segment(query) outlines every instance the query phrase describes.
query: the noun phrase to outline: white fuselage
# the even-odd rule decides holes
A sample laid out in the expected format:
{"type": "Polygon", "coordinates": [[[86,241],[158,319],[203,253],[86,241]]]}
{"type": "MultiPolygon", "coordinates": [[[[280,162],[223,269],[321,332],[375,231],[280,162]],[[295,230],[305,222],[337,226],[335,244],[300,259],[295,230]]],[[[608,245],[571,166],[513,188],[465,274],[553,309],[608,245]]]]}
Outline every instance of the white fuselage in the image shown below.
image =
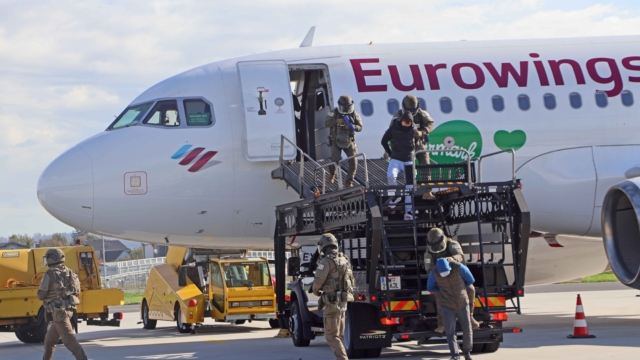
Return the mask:
{"type": "MultiPolygon", "coordinates": [[[[531,213],[534,231],[561,234],[557,239],[564,248],[550,248],[542,237],[531,239],[528,284],[574,278],[603,270],[607,262],[600,239],[600,209],[604,193],[640,163],[640,37],[430,43],[312,47],[259,54],[205,65],[162,81],[141,94],[132,104],[178,99],[181,126],[170,127],[142,124],[103,132],[85,140],[56,159],[41,175],[37,192],[42,205],[55,217],[70,225],[96,234],[149,243],[225,248],[271,248],[274,241],[274,206],[296,200],[297,194],[269,175],[278,165],[280,133],[295,140],[294,120],[290,93],[277,113],[277,92],[290,91],[288,73],[266,76],[267,70],[255,72],[257,66],[299,68],[321,66],[327,70],[325,87],[331,108],[342,93],[351,95],[363,120],[363,131],[357,134],[358,150],[373,159],[383,155],[380,140],[392,117],[387,107],[410,93],[426,101],[426,108],[434,119],[436,128],[430,139],[432,147],[460,146],[477,156],[509,147],[516,148],[516,167],[531,213]],[[212,126],[188,126],[182,99],[204,99],[211,104],[214,122],[212,126]],[[267,113],[263,124],[251,101],[261,86],[273,88],[262,94],[267,113]],[[191,163],[182,166],[176,152],[185,145],[203,149],[191,163]],[[216,151],[206,165],[196,171],[188,171],[208,151],[216,151]],[[361,107],[369,100],[374,108],[372,114],[361,107]]],[[[502,155],[483,161],[483,180],[504,180],[510,177],[511,159],[502,155]]],[[[436,154],[438,161],[461,160],[436,154]]]]}

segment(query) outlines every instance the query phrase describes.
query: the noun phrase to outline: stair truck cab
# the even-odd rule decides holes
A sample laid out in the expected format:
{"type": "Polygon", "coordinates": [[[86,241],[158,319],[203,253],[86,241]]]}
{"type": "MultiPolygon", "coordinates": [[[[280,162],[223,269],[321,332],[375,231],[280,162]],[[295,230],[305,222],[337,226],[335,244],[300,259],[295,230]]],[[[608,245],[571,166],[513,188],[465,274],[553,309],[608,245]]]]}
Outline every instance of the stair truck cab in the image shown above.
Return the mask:
{"type": "MultiPolygon", "coordinates": [[[[45,254],[49,248],[37,248],[33,249],[0,250],[0,332],[14,332],[19,340],[25,343],[43,343],[47,330],[48,324],[45,320],[45,315],[42,301],[37,298],[37,292],[43,276],[48,269],[46,265],[45,254]]],[[[64,265],[77,272],[81,286],[80,299],[81,303],[77,306],[72,323],[77,333],[77,322],[84,320],[87,325],[108,326],[119,326],[122,313],[114,313],[113,318],[109,319],[109,306],[124,305],[124,293],[118,289],[103,289],[93,247],[89,246],[76,246],[74,247],[59,247],[65,254],[66,260],[64,265]]]]}
{"type": "Polygon", "coordinates": [[[190,332],[203,323],[207,317],[219,322],[241,324],[257,320],[269,321],[273,328],[279,326],[275,314],[275,291],[267,258],[245,257],[246,252],[235,251],[192,248],[170,246],[166,258],[166,264],[155,266],[150,272],[140,309],[144,329],[155,329],[158,320],[175,321],[179,332],[184,333],[190,332]]]}
{"type": "MultiPolygon", "coordinates": [[[[481,323],[481,328],[473,332],[473,353],[497,352],[505,333],[519,333],[523,329],[505,326],[509,313],[520,313],[520,299],[524,294],[529,228],[529,212],[513,168],[511,179],[501,182],[481,182],[482,158],[505,152],[498,152],[471,161],[467,152],[465,162],[446,164],[408,165],[406,174],[416,174],[413,190],[402,185],[388,187],[386,172],[388,161],[384,159],[367,159],[360,153],[355,186],[342,189],[340,177],[347,169],[347,158],[335,165],[338,169],[338,184],[330,184],[326,179],[327,161],[316,161],[303,153],[304,161],[280,159],[280,167],[272,171],[272,178],[283,180],[301,195],[301,200],[276,207],[276,232],[274,240],[278,307],[277,312],[281,327],[291,334],[294,346],[307,346],[317,336],[323,334],[322,313],[311,310],[304,280],[314,277],[317,256],[301,264],[300,251],[303,239],[316,240],[322,233],[331,232],[338,238],[340,250],[350,258],[356,283],[354,289],[355,301],[347,305],[344,345],[350,358],[378,357],[383,348],[392,346],[392,338],[397,342],[416,341],[420,344],[446,343],[446,335],[434,332],[437,326],[436,296],[425,289],[430,269],[426,238],[430,229],[438,227],[462,245],[467,265],[474,275],[476,291],[474,318],[481,323]],[[405,221],[403,208],[406,195],[412,199],[414,219],[405,221]],[[422,200],[422,194],[432,188],[436,200],[422,200]],[[291,257],[285,262],[284,251],[291,251],[291,257]],[[283,295],[288,288],[291,293],[288,302],[283,295]],[[288,284],[283,281],[287,275],[294,278],[288,284]],[[476,181],[476,166],[480,176],[476,181]],[[292,243],[290,237],[299,239],[292,243]]],[[[461,149],[437,151],[466,151],[461,149]]]]}

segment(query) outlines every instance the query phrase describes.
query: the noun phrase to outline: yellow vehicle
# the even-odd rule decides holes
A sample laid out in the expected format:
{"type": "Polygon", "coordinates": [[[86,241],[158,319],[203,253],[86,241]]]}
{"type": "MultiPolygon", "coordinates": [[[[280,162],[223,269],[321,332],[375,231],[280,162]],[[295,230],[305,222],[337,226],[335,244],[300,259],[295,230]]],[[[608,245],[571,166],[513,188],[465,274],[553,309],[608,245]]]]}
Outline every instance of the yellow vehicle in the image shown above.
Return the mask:
{"type": "MultiPolygon", "coordinates": [[[[38,288],[43,275],[47,270],[45,254],[49,248],[37,248],[33,249],[7,250],[0,251],[0,332],[14,332],[19,340],[25,343],[36,343],[43,342],[49,324],[45,322],[43,303],[37,297],[38,288]]],[[[109,306],[124,305],[124,293],[118,289],[102,289],[98,266],[94,260],[95,256],[93,248],[89,246],[77,246],[75,247],[60,247],[66,258],[65,265],[78,273],[81,286],[80,303],[77,307],[72,323],[77,330],[77,322],[82,318],[88,325],[107,326],[119,326],[122,313],[114,313],[113,319],[109,319],[109,306]]]]}
{"type": "Polygon", "coordinates": [[[184,333],[190,332],[195,325],[202,324],[207,317],[219,322],[226,322],[241,324],[248,320],[268,320],[272,327],[279,327],[275,314],[275,292],[267,258],[247,258],[237,254],[222,254],[217,250],[176,247],[169,247],[165,264],[152,268],[147,282],[141,307],[141,316],[144,329],[155,329],[158,320],[175,321],[179,332],[184,333]]]}

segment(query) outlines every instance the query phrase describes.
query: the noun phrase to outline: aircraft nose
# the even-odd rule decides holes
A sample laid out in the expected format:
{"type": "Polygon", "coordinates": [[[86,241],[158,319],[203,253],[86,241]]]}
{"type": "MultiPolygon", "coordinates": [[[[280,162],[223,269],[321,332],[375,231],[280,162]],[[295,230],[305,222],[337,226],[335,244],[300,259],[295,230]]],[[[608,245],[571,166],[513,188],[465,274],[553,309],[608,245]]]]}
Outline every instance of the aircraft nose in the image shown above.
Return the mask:
{"type": "Polygon", "coordinates": [[[93,222],[93,172],[91,159],[80,146],[75,146],[56,158],[44,171],[38,180],[37,195],[42,206],[52,215],[59,220],[73,227],[87,231],[91,231],[93,222]]]}

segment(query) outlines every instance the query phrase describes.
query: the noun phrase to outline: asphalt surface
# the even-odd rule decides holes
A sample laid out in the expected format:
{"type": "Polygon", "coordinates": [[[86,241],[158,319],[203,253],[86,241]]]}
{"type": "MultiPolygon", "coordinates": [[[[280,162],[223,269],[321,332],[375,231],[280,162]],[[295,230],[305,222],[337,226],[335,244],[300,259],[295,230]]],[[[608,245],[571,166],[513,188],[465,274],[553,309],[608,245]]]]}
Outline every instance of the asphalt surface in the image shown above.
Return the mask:
{"type": "MultiPolygon", "coordinates": [[[[496,353],[474,355],[473,359],[637,359],[640,348],[640,299],[638,291],[630,290],[619,284],[567,284],[531,287],[526,289],[526,295],[522,300],[523,315],[511,315],[506,325],[523,327],[524,333],[505,335],[505,341],[496,353]],[[597,338],[574,340],[566,338],[572,331],[577,293],[581,295],[590,332],[597,338]]],[[[124,311],[124,319],[121,328],[93,327],[80,324],[78,337],[90,359],[268,359],[272,360],[333,359],[333,354],[323,338],[315,339],[308,348],[295,348],[290,339],[274,338],[278,330],[270,329],[266,322],[255,322],[242,325],[232,325],[209,322],[194,335],[178,333],[173,323],[159,322],[156,330],[143,330],[139,323],[138,306],[115,307],[112,311],[124,311]]],[[[449,359],[447,348],[443,345],[417,346],[415,342],[396,344],[391,348],[383,350],[381,359],[449,359]]],[[[20,343],[12,333],[0,333],[0,359],[40,359],[43,351],[41,344],[29,345],[20,343]]],[[[53,359],[72,359],[71,354],[60,344],[53,359]]]]}

